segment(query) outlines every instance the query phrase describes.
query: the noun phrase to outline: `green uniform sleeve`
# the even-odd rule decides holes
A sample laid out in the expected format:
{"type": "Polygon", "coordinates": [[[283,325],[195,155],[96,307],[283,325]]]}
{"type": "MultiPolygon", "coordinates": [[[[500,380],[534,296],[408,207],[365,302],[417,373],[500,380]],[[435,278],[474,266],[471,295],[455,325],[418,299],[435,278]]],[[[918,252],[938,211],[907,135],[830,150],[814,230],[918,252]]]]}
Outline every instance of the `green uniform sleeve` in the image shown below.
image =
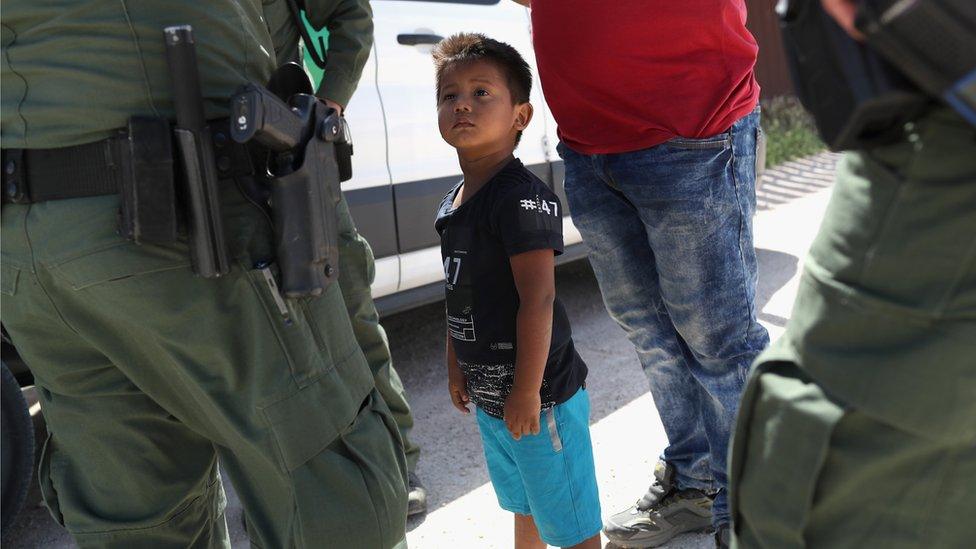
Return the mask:
{"type": "Polygon", "coordinates": [[[366,62],[373,42],[373,32],[372,11],[368,0],[306,0],[305,5],[306,16],[313,27],[320,29],[324,27],[329,30],[328,47],[324,76],[316,93],[318,97],[328,99],[346,107],[358,84],[359,78],[366,62]]]}

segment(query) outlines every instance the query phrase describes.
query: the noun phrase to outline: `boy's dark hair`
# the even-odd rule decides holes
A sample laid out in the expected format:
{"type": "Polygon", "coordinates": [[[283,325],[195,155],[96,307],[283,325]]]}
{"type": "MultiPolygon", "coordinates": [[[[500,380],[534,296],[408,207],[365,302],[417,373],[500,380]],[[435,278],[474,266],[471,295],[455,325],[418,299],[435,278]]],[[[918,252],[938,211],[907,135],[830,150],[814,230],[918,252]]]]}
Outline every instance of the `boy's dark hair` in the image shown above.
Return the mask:
{"type": "MultiPolygon", "coordinates": [[[[529,65],[516,49],[510,45],[487,37],[479,33],[458,33],[443,40],[434,48],[433,55],[435,65],[436,83],[435,93],[438,101],[443,74],[451,67],[474,61],[487,61],[495,64],[503,73],[514,104],[529,103],[532,84],[532,75],[529,65]]],[[[519,131],[516,138],[516,146],[520,140],[522,132],[519,131]]]]}

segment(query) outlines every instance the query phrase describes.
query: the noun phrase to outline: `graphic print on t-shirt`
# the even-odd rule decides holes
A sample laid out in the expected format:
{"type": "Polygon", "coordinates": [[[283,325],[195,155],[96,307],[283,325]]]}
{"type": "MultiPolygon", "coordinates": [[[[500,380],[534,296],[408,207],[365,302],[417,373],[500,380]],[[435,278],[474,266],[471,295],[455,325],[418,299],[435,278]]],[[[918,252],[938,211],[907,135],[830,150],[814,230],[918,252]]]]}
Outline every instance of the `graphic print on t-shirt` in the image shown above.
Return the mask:
{"type": "Polygon", "coordinates": [[[448,314],[447,318],[449,331],[452,338],[460,341],[473,342],[477,341],[474,325],[474,319],[468,310],[468,314],[464,316],[459,316],[448,314]]]}
{"type": "MultiPolygon", "coordinates": [[[[459,361],[459,365],[466,378],[466,387],[473,402],[487,413],[495,417],[503,417],[505,402],[510,393],[514,381],[515,365],[511,363],[495,364],[475,364],[459,361]]],[[[554,406],[556,402],[550,398],[544,398],[541,404],[541,409],[545,410],[554,406]]],[[[552,395],[548,383],[543,379],[541,390],[541,395],[552,395]]]]}
{"type": "Polygon", "coordinates": [[[471,238],[471,231],[466,227],[451,227],[452,245],[449,254],[442,254],[445,276],[445,284],[448,292],[447,313],[448,331],[453,339],[464,342],[477,342],[474,314],[474,305],[471,291],[468,255],[471,238]]]}
{"type": "Polygon", "coordinates": [[[533,199],[529,198],[520,200],[520,205],[523,210],[531,212],[550,214],[558,219],[559,217],[559,205],[558,201],[552,200],[543,200],[538,194],[533,199]]]}
{"type": "MultiPolygon", "coordinates": [[[[447,316],[448,327],[451,337],[460,341],[477,341],[471,304],[469,303],[453,314],[449,308],[447,316]]],[[[445,256],[444,263],[446,286],[449,291],[458,289],[458,284],[463,262],[463,257],[453,256],[445,256]]]]}

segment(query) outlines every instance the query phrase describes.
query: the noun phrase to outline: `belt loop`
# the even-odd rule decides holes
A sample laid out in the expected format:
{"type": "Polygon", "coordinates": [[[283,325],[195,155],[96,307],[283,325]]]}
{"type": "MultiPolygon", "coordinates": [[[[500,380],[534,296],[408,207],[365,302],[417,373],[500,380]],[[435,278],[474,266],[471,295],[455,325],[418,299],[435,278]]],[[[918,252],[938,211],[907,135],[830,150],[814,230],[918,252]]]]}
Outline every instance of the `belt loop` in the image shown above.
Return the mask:
{"type": "Polygon", "coordinates": [[[23,149],[3,149],[2,154],[3,176],[4,187],[3,190],[3,196],[4,202],[23,204],[30,202],[30,197],[29,188],[25,176],[23,149]]]}

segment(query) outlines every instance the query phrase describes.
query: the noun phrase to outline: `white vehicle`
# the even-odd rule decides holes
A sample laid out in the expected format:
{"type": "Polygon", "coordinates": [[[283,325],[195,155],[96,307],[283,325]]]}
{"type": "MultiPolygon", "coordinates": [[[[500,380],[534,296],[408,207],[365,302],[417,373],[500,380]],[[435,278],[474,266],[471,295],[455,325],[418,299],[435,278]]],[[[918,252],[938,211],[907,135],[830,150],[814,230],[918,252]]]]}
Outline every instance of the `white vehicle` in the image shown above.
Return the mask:
{"type": "Polygon", "coordinates": [[[531,101],[536,112],[515,153],[528,168],[556,191],[563,203],[565,252],[559,259],[564,262],[584,255],[578,232],[569,219],[562,185],[564,170],[555,148],[558,141],[555,122],[544,100],[533,53],[529,11],[511,0],[372,0],[375,24],[374,45],[357,90],[346,110],[354,141],[353,178],[342,185],[359,232],[369,241],[376,258],[376,280],[372,287],[380,313],[387,314],[443,298],[443,269],[439,248],[439,239],[432,225],[439,200],[462,178],[455,151],[441,139],[437,126],[435,78],[431,53],[436,42],[457,32],[479,32],[514,46],[532,66],[534,78],[531,101]]]}

